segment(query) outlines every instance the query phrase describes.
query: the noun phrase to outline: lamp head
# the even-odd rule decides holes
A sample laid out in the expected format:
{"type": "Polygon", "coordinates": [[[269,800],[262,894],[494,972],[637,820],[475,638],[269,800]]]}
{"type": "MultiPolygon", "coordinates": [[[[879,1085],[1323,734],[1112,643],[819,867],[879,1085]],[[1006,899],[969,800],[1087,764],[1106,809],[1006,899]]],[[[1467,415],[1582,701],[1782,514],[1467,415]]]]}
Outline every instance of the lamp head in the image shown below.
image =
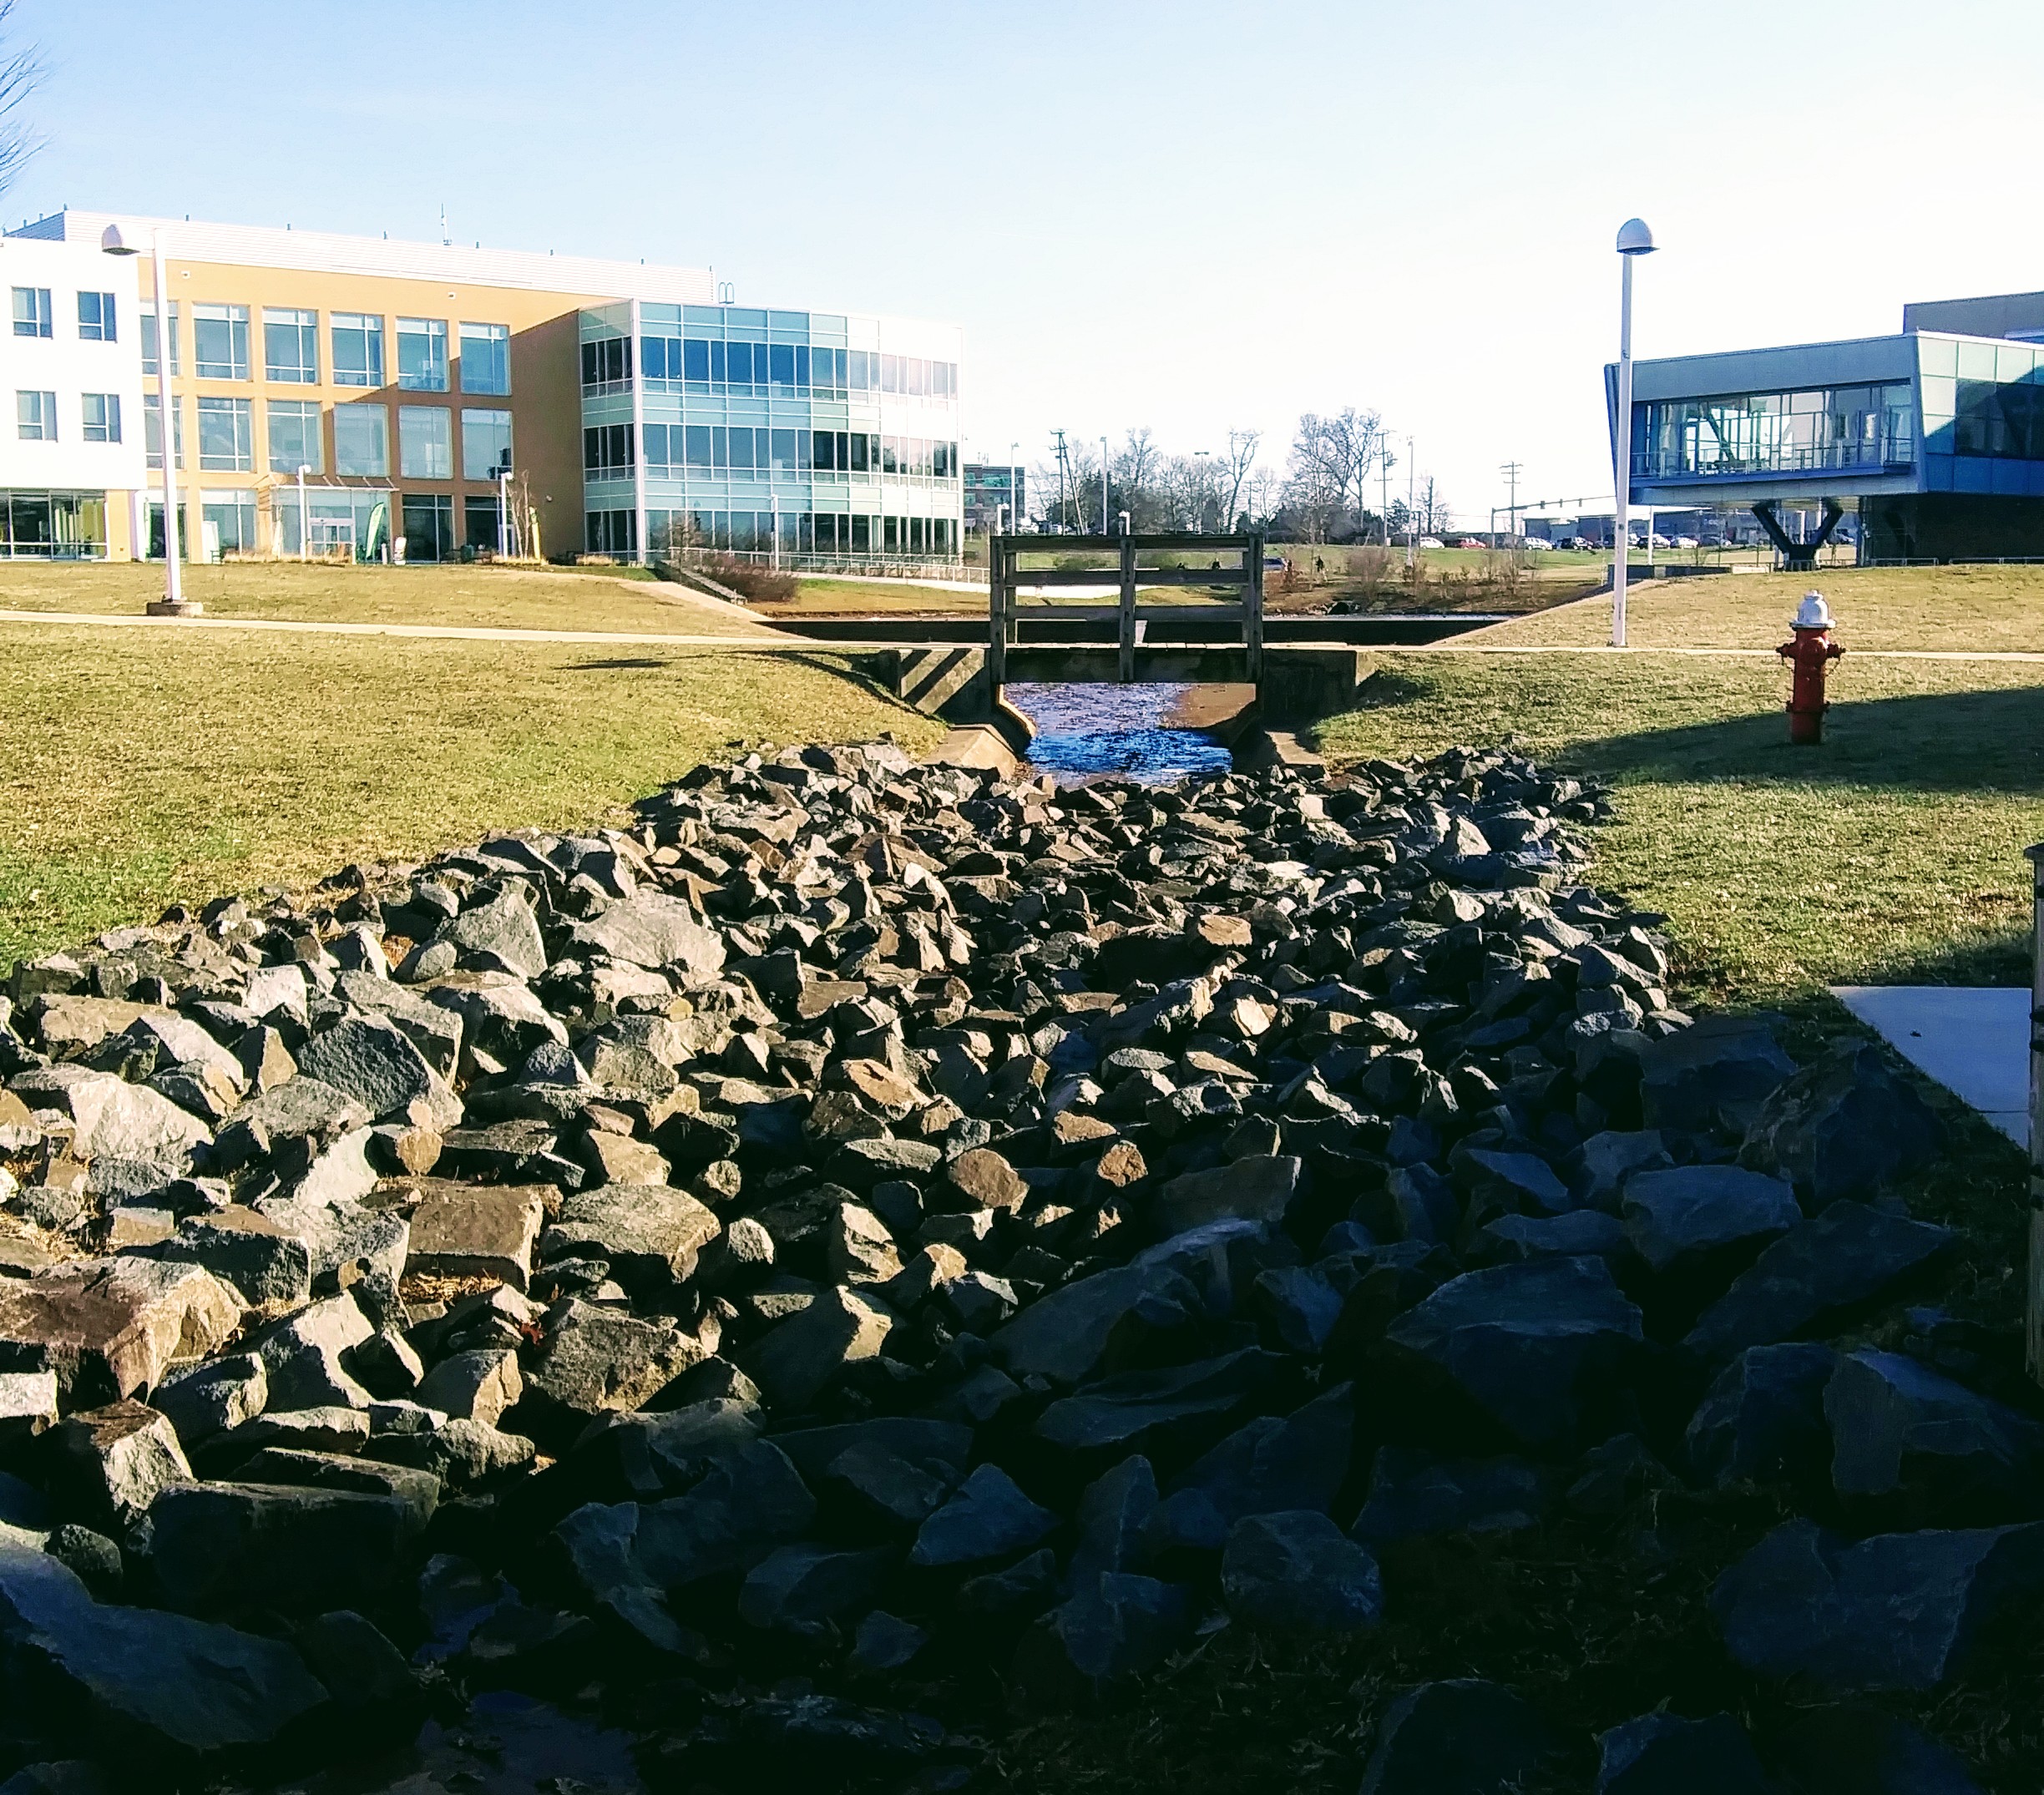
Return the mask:
{"type": "Polygon", "coordinates": [[[118,256],[134,255],[142,253],[139,245],[130,242],[119,224],[109,224],[103,232],[101,244],[102,252],[118,256]]]}
{"type": "Polygon", "coordinates": [[[1622,255],[1637,255],[1653,252],[1656,247],[1651,230],[1643,220],[1636,217],[1627,220],[1618,230],[1616,244],[1616,251],[1622,255]]]}

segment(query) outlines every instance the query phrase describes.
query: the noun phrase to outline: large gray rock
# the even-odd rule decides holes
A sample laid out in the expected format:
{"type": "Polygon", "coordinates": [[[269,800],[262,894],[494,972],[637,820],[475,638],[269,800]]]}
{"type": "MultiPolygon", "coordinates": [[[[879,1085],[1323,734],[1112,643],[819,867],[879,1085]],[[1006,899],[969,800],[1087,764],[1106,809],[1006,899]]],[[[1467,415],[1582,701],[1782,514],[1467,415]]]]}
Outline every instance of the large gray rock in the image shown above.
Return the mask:
{"type": "Polygon", "coordinates": [[[513,1423],[553,1450],[566,1445],[594,1418],[607,1412],[637,1410],[668,1383],[706,1357],[699,1340],[670,1327],[571,1298],[549,1314],[542,1342],[525,1368],[524,1393],[513,1423]]]}
{"type": "Polygon", "coordinates": [[[847,1365],[879,1355],[895,1322],[891,1314],[876,1302],[844,1288],[832,1287],[740,1353],[737,1362],[775,1408],[792,1415],[805,1409],[840,1377],[847,1365]]]}
{"type": "Polygon", "coordinates": [[[1083,1382],[1098,1369],[1116,1328],[1162,1280],[1148,1268],[1131,1265],[1100,1272],[1050,1292],[1005,1324],[990,1339],[1002,1366],[1016,1377],[1041,1376],[1066,1386],[1083,1382]]]}
{"type": "Polygon", "coordinates": [[[549,963],[539,928],[521,886],[513,882],[443,924],[435,938],[453,945],[465,963],[508,972],[526,978],[538,977],[549,963]]]}
{"type": "Polygon", "coordinates": [[[1154,1221],[1161,1232],[1172,1236],[1221,1220],[1240,1219],[1274,1226],[1283,1223],[1302,1184],[1303,1160],[1290,1155],[1247,1155],[1224,1166],[1184,1175],[1165,1184],[1156,1200],[1154,1221]]]}
{"type": "Polygon", "coordinates": [[[1778,1179],[1732,1166],[1699,1165],[1637,1173],[1623,1186],[1622,1211],[1627,1236],[1642,1260],[1656,1273],[1679,1273],[1720,1266],[1728,1273],[1741,1256],[1749,1260],[1762,1246],[1797,1226],[1803,1219],[1790,1186],[1778,1179]]]}
{"type": "Polygon", "coordinates": [[[854,1610],[868,1605],[878,1595],[894,1561],[895,1553],[887,1549],[842,1550],[812,1542],[802,1542],[777,1548],[747,1573],[737,1598],[741,1619],[753,1627],[815,1638],[828,1637],[832,1624],[854,1610]]]}
{"type": "Polygon", "coordinates": [[[1251,1420],[1208,1451],[1171,1484],[1172,1494],[1195,1489],[1203,1494],[1227,1524],[1257,1514],[1308,1510],[1325,1514],[1333,1506],[1349,1473],[1354,1427],[1353,1387],[1343,1383],[1285,1418],[1262,1417],[1251,1420]]]}
{"type": "Polygon", "coordinates": [[[1556,1449],[1601,1437],[1626,1373],[1643,1338],[1640,1311],[1623,1297],[1602,1260],[1541,1259],[1466,1274],[1450,1281],[1391,1323],[1384,1339],[1402,1364],[1424,1369],[1424,1383],[1455,1396],[1491,1429],[1535,1449],[1556,1449]]]}
{"type": "Polygon", "coordinates": [[[1774,1754],[1792,1777],[1799,1795],[1982,1795],[1981,1788],[1956,1756],[1906,1722],[1864,1705],[1841,1704],[1802,1710],[1773,1739],[1774,1754]]]}
{"type": "Polygon", "coordinates": [[[1691,1351],[1708,1360],[1727,1359],[1744,1348],[1831,1332],[1890,1297],[1953,1251],[1956,1238],[1949,1229],[1884,1213],[1859,1203],[1839,1202],[1772,1244],[1700,1317],[1683,1343],[1691,1351]]]}
{"type": "Polygon", "coordinates": [[[234,1287],[250,1305],[261,1307],[306,1302],[311,1295],[312,1256],[306,1242],[255,1210],[237,1206],[185,1218],[174,1236],[153,1251],[161,1259],[198,1265],[234,1287]]]}
{"type": "Polygon", "coordinates": [[[368,1124],[370,1113],[357,1100],[316,1079],[299,1075],[258,1093],[235,1112],[220,1130],[213,1156],[214,1165],[228,1171],[273,1156],[292,1142],[324,1143],[368,1124]]]}
{"type": "Polygon", "coordinates": [[[363,971],[343,971],[336,978],[336,994],[353,1009],[367,1014],[385,1016],[403,1031],[432,1069],[444,1080],[453,1079],[458,1067],[462,1028],[459,1017],[448,1009],[432,1004],[407,988],[363,971]]]}
{"type": "Polygon", "coordinates": [[[1836,1690],[1926,1690],[1940,1686],[1959,1669],[1983,1629],[2004,1613],[2033,1604],[2044,1591],[2044,1523],[2002,1528],[1890,1534],[1849,1545],[1810,1521],[1799,1519],[1776,1528],[1721,1576],[1710,1595],[1711,1608],[1733,1659],[1749,1670],[1773,1677],[1799,1676],[1836,1690]]]}
{"type": "Polygon", "coordinates": [[[175,1429],[167,1416],[141,1403],[127,1398],[108,1406],[73,1414],[54,1428],[42,1446],[46,1485],[58,1514],[103,1532],[118,1535],[142,1517],[162,1488],[193,1477],[175,1429]]]}
{"type": "Polygon", "coordinates": [[[170,1419],[187,1453],[218,1434],[236,1428],[261,1414],[267,1403],[267,1378],[262,1359],[252,1354],[236,1354],[197,1362],[175,1373],[151,1394],[151,1406],[170,1419]]]}
{"type": "Polygon", "coordinates": [[[1154,1671],[1185,1642],[1191,1624],[1191,1607],[1185,1589],[1143,1575],[1095,1570],[1078,1579],[1070,1598],[1045,1617],[1026,1639],[1017,1671],[1026,1683],[1057,1683],[1040,1668],[1043,1659],[1060,1661],[1065,1676],[1096,1691],[1115,1682],[1154,1671]]]}
{"type": "Polygon", "coordinates": [[[326,1703],[328,1694],[289,1645],[160,1610],[100,1605],[73,1573],[43,1552],[0,1541],[0,1637],[62,1697],[96,1753],[127,1762],[153,1782],[171,1762],[210,1759],[268,1743],[326,1703]]]}
{"type": "Polygon", "coordinates": [[[700,983],[716,978],[723,968],[726,952],[721,935],[704,925],[686,903],[659,894],[647,893],[609,905],[594,920],[574,925],[569,935],[577,947],[594,949],[627,963],[650,968],[675,967],[685,973],[686,983],[700,983]]]}
{"type": "Polygon", "coordinates": [[[1829,1474],[1831,1441],[1824,1412],[1824,1391],[1839,1361],[1834,1350],[1821,1343],[1798,1342],[1751,1348],[1726,1365],[1697,1409],[1686,1431],[1686,1446],[1694,1474],[1721,1487],[1742,1481],[1785,1482],[1802,1491],[1822,1489],[1829,1474]]]}
{"type": "Polygon", "coordinates": [[[1798,1069],[1764,1023],[1733,1017],[1708,1018],[1690,1027],[1642,1044],[1639,1049],[1641,1110],[1646,1128],[1699,1132],[1722,1127],[1740,1134],[1757,1118],[1771,1092],[1798,1069]]]}
{"type": "Polygon", "coordinates": [[[945,1567],[975,1565],[1012,1556],[1038,1545],[1056,1528],[1059,1517],[1030,1500],[1004,1471],[989,1463],[976,1469],[947,1503],[921,1525],[909,1558],[918,1566],[945,1567]]]}
{"type": "Polygon", "coordinates": [[[721,1458],[709,1474],[685,1494],[642,1507],[635,1552],[649,1580],[662,1589],[680,1590],[706,1579],[748,1572],[778,1546],[808,1533],[816,1518],[816,1501],[785,1454],[769,1439],[753,1442],[721,1458]]]}
{"type": "Polygon", "coordinates": [[[1783,1083],[1769,1096],[1746,1133],[1741,1161],[1791,1180],[1813,1211],[1841,1199],[1864,1199],[1930,1161],[1942,1143],[1943,1130],[1936,1116],[1908,1083],[1890,1070],[1878,1048],[1862,1040],[1840,1047],[1783,1083]]]}
{"type": "Polygon", "coordinates": [[[1035,1424],[1038,1438],[1068,1453],[1100,1461],[1134,1454],[1177,1460],[1207,1444],[1261,1403],[1274,1389],[1286,1367],[1280,1357],[1252,1348],[1230,1354],[1154,1371],[1131,1372],[1101,1380],[1049,1405],[1035,1424]]]}
{"type": "Polygon", "coordinates": [[[1986,1526],[2036,1519],[2044,1513],[2044,1425],[1929,1369],[1911,1357],[1863,1348],[1841,1360],[1824,1391],[1823,1403],[1831,1436],[1833,1484],[1839,1498],[1862,1515],[1893,1526],[1986,1526]]]}
{"type": "Polygon", "coordinates": [[[321,1613],[352,1600],[374,1603],[405,1580],[424,1519],[414,1503],[400,1495],[250,1484],[207,1483],[170,1485],[157,1494],[148,1517],[150,1561],[165,1602],[184,1612],[211,1613],[257,1607],[301,1614],[321,1613]]]}
{"type": "Polygon", "coordinates": [[[1158,1490],[1152,1467],[1141,1455],[1132,1455],[1097,1478],[1083,1493],[1075,1519],[1077,1535],[1066,1569],[1067,1585],[1075,1592],[1084,1589],[1090,1579],[1099,1574],[1133,1572],[1140,1568],[1145,1527],[1158,1503],[1158,1490]]]}
{"type": "MultiPolygon", "coordinates": [[[[81,1071],[52,1092],[55,1106],[71,1117],[75,1125],[71,1149],[79,1158],[138,1160],[180,1170],[191,1164],[195,1150],[210,1143],[213,1135],[199,1118],[146,1085],[130,1085],[113,1074],[81,1071]]],[[[17,1092],[27,1090],[28,1080],[15,1080],[17,1092]]]]}
{"type": "Polygon", "coordinates": [[[462,1101],[396,1021],[378,1016],[350,1016],[308,1039],[295,1055],[301,1075],[312,1077],[358,1100],[373,1120],[402,1118],[442,1132],[458,1125],[463,1115],[462,1101]]]}
{"type": "Polygon", "coordinates": [[[694,1197],[666,1186],[610,1185],[574,1194],[564,1201],[559,1219],[540,1236],[540,1254],[544,1262],[570,1256],[604,1260],[627,1290],[657,1292],[691,1276],[700,1251],[720,1234],[722,1226],[714,1212],[694,1197]]]}
{"type": "Polygon", "coordinates": [[[1237,1524],[1229,1534],[1222,1564],[1222,1591],[1232,1615],[1251,1624],[1282,1631],[1353,1632],[1375,1626],[1384,1616],[1381,1579],[1375,1560],[1323,1514],[1311,1511],[1288,1511],[1252,1515],[1237,1524]]]}

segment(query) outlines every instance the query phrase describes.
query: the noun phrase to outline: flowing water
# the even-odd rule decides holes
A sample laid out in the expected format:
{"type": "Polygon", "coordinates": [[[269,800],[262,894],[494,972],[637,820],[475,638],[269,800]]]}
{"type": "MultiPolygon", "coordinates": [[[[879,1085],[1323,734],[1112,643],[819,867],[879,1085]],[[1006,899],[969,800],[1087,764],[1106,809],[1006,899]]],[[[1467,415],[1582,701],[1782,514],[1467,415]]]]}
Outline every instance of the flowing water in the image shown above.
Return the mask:
{"type": "Polygon", "coordinates": [[[1171,719],[1191,687],[1180,684],[1009,684],[1004,690],[1009,701],[1030,718],[1038,731],[1029,752],[1029,766],[1063,785],[1080,785],[1104,776],[1120,776],[1149,784],[1167,784],[1196,774],[1227,771],[1232,765],[1231,751],[1207,731],[1171,726],[1171,719]]]}

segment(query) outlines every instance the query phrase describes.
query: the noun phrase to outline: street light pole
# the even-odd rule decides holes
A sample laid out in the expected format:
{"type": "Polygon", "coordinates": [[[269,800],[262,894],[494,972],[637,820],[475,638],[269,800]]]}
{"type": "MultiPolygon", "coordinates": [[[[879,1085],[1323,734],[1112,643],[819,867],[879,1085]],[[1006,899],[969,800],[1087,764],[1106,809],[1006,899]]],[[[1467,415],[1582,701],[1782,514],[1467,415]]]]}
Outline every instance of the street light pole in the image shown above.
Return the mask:
{"type": "Polygon", "coordinates": [[[1417,524],[1415,510],[1416,497],[1416,463],[1414,453],[1414,439],[1408,435],[1409,501],[1406,565],[1409,570],[1416,565],[1417,524]]]}
{"type": "MultiPolygon", "coordinates": [[[[149,604],[149,614],[177,617],[200,614],[204,606],[185,599],[181,588],[180,544],[174,473],[177,434],[170,382],[170,362],[175,340],[169,318],[168,283],[159,230],[150,232],[154,309],[156,321],[162,503],[166,574],[164,599],[149,604]]],[[[141,253],[117,225],[109,225],[102,234],[103,252],[124,258],[141,253]]]]}
{"type": "Polygon", "coordinates": [[[1019,442],[1010,442],[1010,453],[1009,498],[1009,522],[1011,528],[1019,532],[1022,510],[1019,484],[1019,442]]]}
{"type": "Polygon", "coordinates": [[[1632,399],[1632,321],[1634,260],[1656,248],[1650,229],[1642,219],[1627,220],[1617,234],[1616,248],[1622,259],[1622,319],[1614,437],[1615,516],[1613,575],[1612,646],[1622,649],[1627,645],[1626,616],[1629,551],[1629,519],[1632,399]]]}
{"type": "Polygon", "coordinates": [[[310,559],[310,523],[307,503],[306,478],[310,470],[308,464],[301,463],[296,469],[296,483],[301,534],[301,561],[310,559]]]}
{"type": "Polygon", "coordinates": [[[1109,534],[1109,490],[1108,437],[1103,433],[1100,442],[1102,454],[1101,477],[1102,535],[1109,534]]]}

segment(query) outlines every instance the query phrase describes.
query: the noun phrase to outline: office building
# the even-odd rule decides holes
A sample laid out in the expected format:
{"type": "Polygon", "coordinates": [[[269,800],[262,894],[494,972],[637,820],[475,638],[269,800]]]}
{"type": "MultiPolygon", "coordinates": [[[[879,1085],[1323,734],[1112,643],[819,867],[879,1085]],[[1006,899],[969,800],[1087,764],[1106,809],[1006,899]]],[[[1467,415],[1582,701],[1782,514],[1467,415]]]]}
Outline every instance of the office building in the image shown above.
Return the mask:
{"type": "Polygon", "coordinates": [[[137,313],[126,265],[76,245],[0,239],[0,260],[10,292],[10,327],[0,343],[12,427],[0,427],[0,549],[8,556],[104,558],[112,528],[125,529],[124,494],[143,484],[143,402],[137,313]],[[109,523],[109,493],[119,514],[109,523]]]}
{"type": "MultiPolygon", "coordinates": [[[[1637,362],[1627,442],[1633,505],[1749,510],[1791,566],[1808,565],[1834,533],[1854,535],[1863,561],[1955,560],[2044,556],[2044,292],[1907,305],[1899,335],[1637,362]],[[1784,520],[1790,510],[1810,514],[1814,527],[1797,531],[1784,520]],[[1841,520],[1856,513],[1857,529],[1839,533],[1841,520]]],[[[1616,445],[1616,367],[1606,367],[1606,402],[1616,445]]]]}
{"type": "Polygon", "coordinates": [[[1006,528],[1012,531],[1021,529],[1026,513],[1026,480],[1025,470],[1017,463],[966,463],[964,472],[964,498],[966,527],[979,533],[991,533],[1001,526],[1004,511],[1006,528]]]}
{"type": "Polygon", "coordinates": [[[161,554],[161,429],[154,398],[159,336],[149,243],[159,238],[165,260],[175,480],[187,553],[289,556],[305,552],[427,562],[497,552],[645,559],[687,544],[793,558],[955,557],[962,528],[958,329],[866,316],[741,308],[701,269],[67,210],[7,235],[4,253],[62,255],[127,310],[136,453],[97,489],[103,554],[161,554]],[[139,256],[100,255],[102,233],[115,222],[139,256]]]}

